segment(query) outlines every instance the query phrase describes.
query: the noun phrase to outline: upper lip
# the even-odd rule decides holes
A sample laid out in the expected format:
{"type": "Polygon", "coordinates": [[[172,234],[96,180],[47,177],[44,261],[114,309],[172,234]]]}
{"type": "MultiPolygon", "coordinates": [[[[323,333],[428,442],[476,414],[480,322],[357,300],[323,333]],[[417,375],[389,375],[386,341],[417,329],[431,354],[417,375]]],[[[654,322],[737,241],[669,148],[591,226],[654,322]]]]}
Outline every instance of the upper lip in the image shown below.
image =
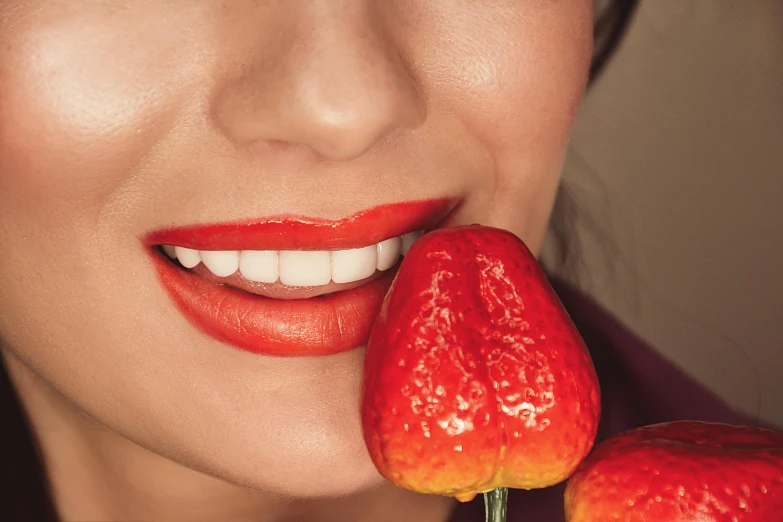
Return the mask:
{"type": "Polygon", "coordinates": [[[455,197],[387,204],[361,211],[342,219],[334,220],[294,215],[284,215],[252,220],[192,225],[154,230],[146,234],[141,240],[148,246],[170,245],[202,250],[332,250],[362,247],[415,230],[436,228],[455,208],[459,202],[455,197]]]}

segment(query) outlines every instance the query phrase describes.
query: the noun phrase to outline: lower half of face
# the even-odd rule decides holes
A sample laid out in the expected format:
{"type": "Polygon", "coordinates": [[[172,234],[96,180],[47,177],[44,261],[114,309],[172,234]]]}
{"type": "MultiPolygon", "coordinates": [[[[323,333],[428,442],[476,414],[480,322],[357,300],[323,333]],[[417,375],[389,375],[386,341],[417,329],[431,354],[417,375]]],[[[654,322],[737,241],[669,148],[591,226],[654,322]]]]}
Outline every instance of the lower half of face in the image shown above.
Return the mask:
{"type": "Polygon", "coordinates": [[[364,343],[387,277],[418,229],[478,222],[511,230],[537,251],[545,233],[576,108],[583,92],[591,48],[591,3],[587,0],[464,3],[399,1],[338,3],[315,9],[306,2],[258,4],[249,0],[184,8],[181,1],[129,1],[116,5],[11,0],[0,5],[0,92],[0,207],[0,337],[7,352],[107,429],[186,467],[266,491],[299,496],[346,494],[380,482],[364,448],[358,411],[364,343]]]}

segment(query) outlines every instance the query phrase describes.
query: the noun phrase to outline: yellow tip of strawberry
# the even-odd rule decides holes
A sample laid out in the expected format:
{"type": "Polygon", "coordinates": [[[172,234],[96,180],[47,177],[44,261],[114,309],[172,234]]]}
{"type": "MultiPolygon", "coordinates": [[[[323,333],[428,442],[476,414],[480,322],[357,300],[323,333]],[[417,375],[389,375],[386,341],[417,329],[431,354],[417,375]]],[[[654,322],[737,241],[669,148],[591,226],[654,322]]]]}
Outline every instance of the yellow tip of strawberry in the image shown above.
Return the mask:
{"type": "Polygon", "coordinates": [[[473,500],[476,496],[476,493],[465,493],[457,495],[454,498],[460,502],[469,502],[473,500]]]}

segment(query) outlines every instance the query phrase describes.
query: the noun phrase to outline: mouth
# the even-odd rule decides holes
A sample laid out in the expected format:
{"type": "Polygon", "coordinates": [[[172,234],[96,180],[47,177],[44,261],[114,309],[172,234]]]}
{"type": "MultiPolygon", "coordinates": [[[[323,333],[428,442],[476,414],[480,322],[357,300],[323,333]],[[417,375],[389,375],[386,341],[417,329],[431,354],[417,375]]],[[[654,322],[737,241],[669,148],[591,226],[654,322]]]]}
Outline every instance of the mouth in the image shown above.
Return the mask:
{"type": "Polygon", "coordinates": [[[339,220],[326,220],[293,216],[282,216],[255,221],[186,226],[153,231],[142,238],[156,269],[159,280],[177,308],[192,325],[208,336],[230,346],[258,354],[289,357],[330,355],[354,349],[364,345],[402,257],[424,231],[444,225],[444,219],[457,207],[454,199],[438,199],[379,206],[339,220]]]}

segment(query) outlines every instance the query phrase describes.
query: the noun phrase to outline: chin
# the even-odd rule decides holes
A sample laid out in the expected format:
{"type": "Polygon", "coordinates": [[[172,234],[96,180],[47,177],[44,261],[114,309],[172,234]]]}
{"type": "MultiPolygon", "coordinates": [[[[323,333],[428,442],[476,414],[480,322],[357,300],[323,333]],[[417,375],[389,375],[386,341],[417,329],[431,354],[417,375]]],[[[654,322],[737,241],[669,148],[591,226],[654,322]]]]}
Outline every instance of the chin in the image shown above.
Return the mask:
{"type": "Polygon", "coordinates": [[[187,393],[185,383],[179,382],[168,390],[179,400],[169,401],[153,422],[117,428],[131,439],[169,460],[217,479],[262,493],[291,498],[322,498],[347,496],[376,488],[385,482],[372,463],[363,438],[359,407],[364,349],[358,349],[328,357],[308,358],[272,358],[242,357],[247,364],[239,365],[232,357],[224,372],[212,364],[210,373],[204,373],[204,363],[195,365],[187,381],[200,383],[200,387],[187,393]]]}
{"type": "Polygon", "coordinates": [[[242,444],[220,451],[215,461],[206,464],[211,474],[226,481],[264,493],[287,497],[305,499],[329,498],[348,496],[376,488],[386,481],[375,468],[367,452],[361,433],[358,429],[346,430],[338,426],[326,426],[316,421],[308,425],[292,427],[280,426],[280,442],[272,447],[262,444],[252,449],[242,449],[242,444]]]}

